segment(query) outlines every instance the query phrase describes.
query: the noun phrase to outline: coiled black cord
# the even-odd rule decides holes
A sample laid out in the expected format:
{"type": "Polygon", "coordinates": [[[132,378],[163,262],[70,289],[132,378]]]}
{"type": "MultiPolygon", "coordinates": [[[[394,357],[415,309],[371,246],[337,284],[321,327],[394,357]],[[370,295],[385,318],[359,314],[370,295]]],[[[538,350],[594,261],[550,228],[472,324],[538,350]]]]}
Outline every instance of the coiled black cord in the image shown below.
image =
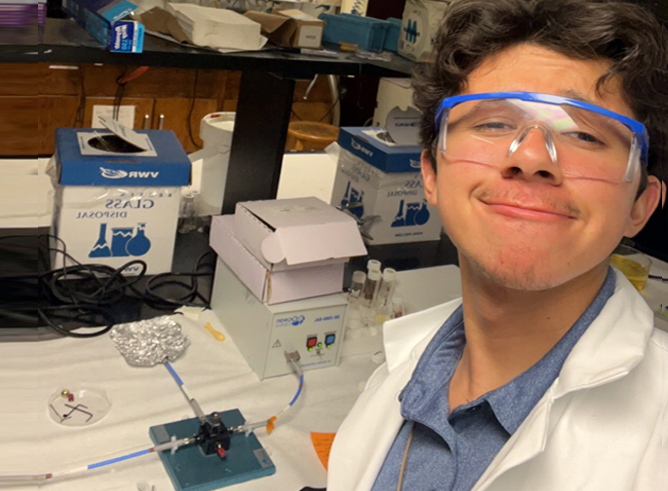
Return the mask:
{"type": "Polygon", "coordinates": [[[108,332],[116,324],[109,307],[122,305],[129,300],[140,300],[150,307],[160,310],[172,310],[184,305],[209,308],[209,300],[199,292],[198,277],[213,276],[213,263],[204,262],[206,258],[213,255],[212,251],[202,254],[196,261],[193,271],[186,273],[165,273],[154,276],[148,279],[144,288],[140,288],[139,283],[145,278],[148,264],[140,260],[132,260],[116,269],[106,265],[96,264],[82,264],[67,253],[66,244],[60,239],[48,234],[46,244],[40,244],[39,253],[39,263],[43,265],[48,264],[48,257],[62,256],[63,267],[38,273],[40,297],[37,310],[39,318],[51,329],[60,335],[81,338],[100,336],[108,332]],[[166,287],[183,289],[184,293],[169,298],[159,292],[166,287]],[[94,332],[73,332],[81,327],[81,323],[92,326],[106,326],[94,332]],[[141,267],[139,273],[133,276],[123,276],[123,270],[137,266],[141,267]],[[58,321],[77,322],[77,327],[67,327],[58,321]],[[60,305],[52,305],[51,299],[57,301],[60,305]],[[56,245],[49,245],[48,241],[56,245]]]}

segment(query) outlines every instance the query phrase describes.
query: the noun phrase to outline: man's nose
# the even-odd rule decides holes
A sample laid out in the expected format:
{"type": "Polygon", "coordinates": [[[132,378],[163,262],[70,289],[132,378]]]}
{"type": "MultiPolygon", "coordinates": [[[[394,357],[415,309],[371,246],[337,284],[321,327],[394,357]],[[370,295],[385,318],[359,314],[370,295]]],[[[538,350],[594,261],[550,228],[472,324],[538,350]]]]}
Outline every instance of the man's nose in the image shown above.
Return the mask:
{"type": "Polygon", "coordinates": [[[563,174],[557,163],[557,148],[551,133],[542,126],[532,125],[523,129],[514,140],[509,148],[508,155],[501,170],[504,177],[513,178],[520,178],[535,182],[548,182],[555,185],[561,184],[563,180],[563,174]]]}

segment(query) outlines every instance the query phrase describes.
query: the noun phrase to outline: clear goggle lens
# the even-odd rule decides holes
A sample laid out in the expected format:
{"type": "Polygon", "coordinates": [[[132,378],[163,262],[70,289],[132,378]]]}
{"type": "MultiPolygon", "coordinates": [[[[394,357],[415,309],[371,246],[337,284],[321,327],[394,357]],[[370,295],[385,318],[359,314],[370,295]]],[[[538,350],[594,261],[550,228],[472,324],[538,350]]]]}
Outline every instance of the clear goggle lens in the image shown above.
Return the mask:
{"type": "Polygon", "coordinates": [[[440,123],[439,149],[452,162],[458,161],[490,166],[512,166],[513,159],[529,146],[539,145],[547,160],[558,167],[563,176],[611,181],[632,181],[639,168],[641,153],[637,134],[620,121],[596,112],[566,104],[555,104],[508,98],[498,99],[474,100],[463,102],[443,111],[440,123]]]}

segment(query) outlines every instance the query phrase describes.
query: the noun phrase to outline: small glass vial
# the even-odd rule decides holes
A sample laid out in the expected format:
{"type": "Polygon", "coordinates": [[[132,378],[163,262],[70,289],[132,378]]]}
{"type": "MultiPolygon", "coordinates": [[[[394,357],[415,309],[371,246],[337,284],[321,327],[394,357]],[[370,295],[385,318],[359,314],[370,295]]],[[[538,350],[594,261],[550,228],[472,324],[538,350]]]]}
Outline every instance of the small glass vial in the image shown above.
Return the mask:
{"type": "Polygon", "coordinates": [[[356,304],[361,296],[365,281],[366,281],[366,273],[362,271],[355,271],[352,277],[352,281],[348,293],[348,300],[350,305],[356,304]]]}
{"type": "Polygon", "coordinates": [[[384,310],[391,307],[392,296],[394,292],[396,271],[391,268],[386,268],[383,272],[377,296],[375,300],[375,305],[378,310],[384,310]]]}
{"type": "Polygon", "coordinates": [[[367,275],[367,277],[363,287],[362,293],[362,297],[361,302],[363,307],[371,308],[376,297],[381,277],[381,274],[379,270],[370,270],[367,275]]]}
{"type": "Polygon", "coordinates": [[[392,298],[392,312],[391,318],[397,318],[402,317],[405,313],[405,304],[403,298],[396,296],[392,298]]]}
{"type": "Polygon", "coordinates": [[[181,198],[178,233],[185,234],[197,229],[197,220],[194,200],[197,193],[190,191],[183,191],[181,198]]]}

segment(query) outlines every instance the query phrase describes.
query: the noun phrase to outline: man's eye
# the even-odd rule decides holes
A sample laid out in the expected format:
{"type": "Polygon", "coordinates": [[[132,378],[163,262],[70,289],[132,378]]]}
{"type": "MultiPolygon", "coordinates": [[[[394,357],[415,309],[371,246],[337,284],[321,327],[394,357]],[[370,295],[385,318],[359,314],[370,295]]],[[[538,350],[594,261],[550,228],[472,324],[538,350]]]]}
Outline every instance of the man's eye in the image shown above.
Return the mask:
{"type": "Polygon", "coordinates": [[[514,129],[512,126],[506,123],[502,122],[494,121],[486,122],[475,125],[475,129],[481,130],[506,131],[514,129]]]}
{"type": "Polygon", "coordinates": [[[603,145],[603,142],[594,136],[588,133],[584,132],[574,132],[572,133],[568,133],[567,135],[575,139],[579,142],[590,144],[603,145]]]}

